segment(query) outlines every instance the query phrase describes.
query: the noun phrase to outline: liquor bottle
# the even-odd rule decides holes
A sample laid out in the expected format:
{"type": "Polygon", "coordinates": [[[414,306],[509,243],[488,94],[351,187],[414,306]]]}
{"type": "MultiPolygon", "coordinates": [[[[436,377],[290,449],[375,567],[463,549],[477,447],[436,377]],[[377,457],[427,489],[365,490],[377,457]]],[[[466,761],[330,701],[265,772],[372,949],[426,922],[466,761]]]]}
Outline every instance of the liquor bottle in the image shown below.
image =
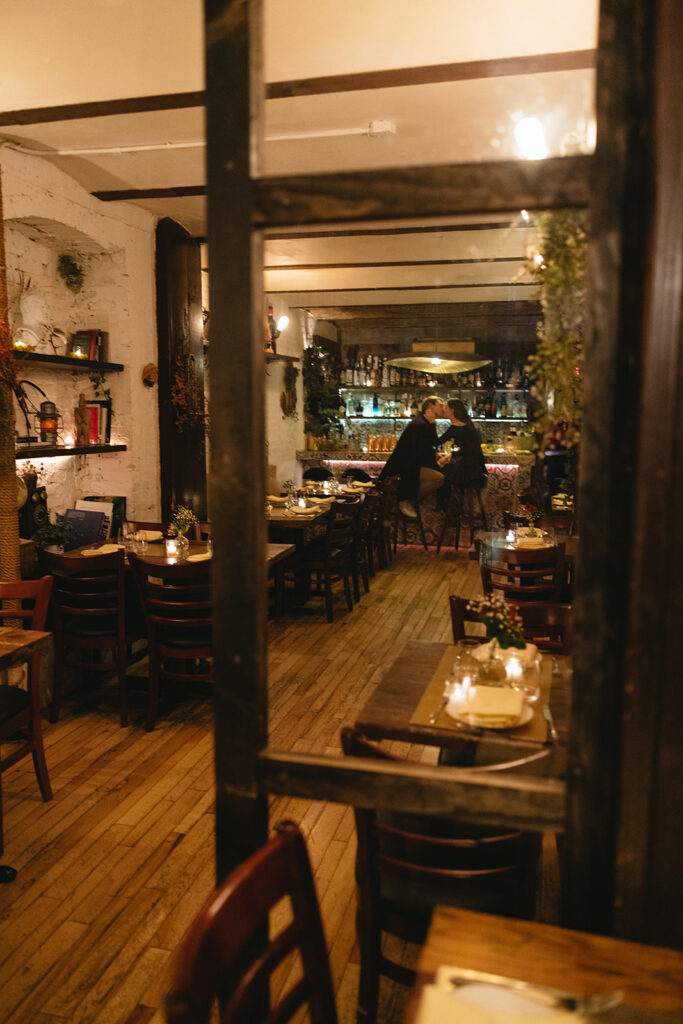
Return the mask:
{"type": "Polygon", "coordinates": [[[379,416],[379,397],[376,391],[373,395],[373,416],[379,416]]]}
{"type": "Polygon", "coordinates": [[[389,375],[389,369],[387,366],[386,360],[382,359],[381,376],[381,387],[385,388],[390,386],[389,375]]]}
{"type": "Polygon", "coordinates": [[[502,361],[497,361],[495,374],[496,378],[496,387],[500,389],[500,388],[504,387],[504,377],[503,370],[502,361]]]}
{"type": "Polygon", "coordinates": [[[500,418],[507,418],[508,414],[507,402],[505,395],[503,395],[500,402],[500,418]]]}
{"type": "Polygon", "coordinates": [[[340,396],[340,402],[338,410],[339,415],[341,418],[345,418],[347,413],[347,407],[345,402],[343,396],[340,396]]]}
{"type": "Polygon", "coordinates": [[[530,385],[530,377],[529,373],[530,367],[526,364],[523,369],[522,386],[524,390],[528,390],[530,385]]]}
{"type": "Polygon", "coordinates": [[[349,356],[346,363],[345,372],[345,383],[347,387],[352,386],[353,382],[353,366],[352,361],[350,356],[349,356]]]}

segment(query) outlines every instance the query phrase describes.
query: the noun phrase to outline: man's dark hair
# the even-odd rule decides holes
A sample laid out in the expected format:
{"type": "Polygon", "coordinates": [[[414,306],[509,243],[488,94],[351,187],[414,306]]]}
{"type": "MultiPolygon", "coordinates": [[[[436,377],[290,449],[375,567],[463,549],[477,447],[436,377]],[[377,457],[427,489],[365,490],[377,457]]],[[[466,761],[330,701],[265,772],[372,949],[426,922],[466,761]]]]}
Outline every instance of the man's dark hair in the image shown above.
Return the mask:
{"type": "Polygon", "coordinates": [[[428,397],[422,402],[421,411],[423,415],[426,412],[429,406],[437,404],[441,400],[436,396],[431,396],[428,397]]]}

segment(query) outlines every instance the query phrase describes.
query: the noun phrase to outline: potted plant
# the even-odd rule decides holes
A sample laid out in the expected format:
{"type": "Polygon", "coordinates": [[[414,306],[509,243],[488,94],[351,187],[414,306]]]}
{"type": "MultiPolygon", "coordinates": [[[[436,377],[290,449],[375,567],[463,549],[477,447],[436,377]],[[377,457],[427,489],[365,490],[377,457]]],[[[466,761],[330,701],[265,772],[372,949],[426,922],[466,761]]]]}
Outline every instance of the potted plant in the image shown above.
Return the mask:
{"type": "Polygon", "coordinates": [[[198,519],[192,510],[184,506],[177,506],[173,511],[171,516],[170,525],[176,536],[176,548],[179,555],[185,556],[189,550],[189,541],[186,536],[189,529],[197,523],[198,519]]]}
{"type": "Polygon", "coordinates": [[[53,519],[49,519],[34,532],[31,538],[36,548],[63,553],[78,537],[73,527],[65,521],[62,515],[56,514],[53,519]]]}

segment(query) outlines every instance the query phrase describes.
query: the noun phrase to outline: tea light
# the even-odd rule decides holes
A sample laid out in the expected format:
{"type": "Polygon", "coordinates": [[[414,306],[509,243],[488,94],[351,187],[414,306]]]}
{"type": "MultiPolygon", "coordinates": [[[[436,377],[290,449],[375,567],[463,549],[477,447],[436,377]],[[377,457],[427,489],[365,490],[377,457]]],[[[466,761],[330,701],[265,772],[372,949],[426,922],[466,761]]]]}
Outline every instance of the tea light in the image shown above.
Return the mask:
{"type": "Polygon", "coordinates": [[[178,546],[176,537],[172,537],[165,540],[165,552],[167,557],[172,557],[178,555],[178,546]]]}
{"type": "Polygon", "coordinates": [[[506,541],[511,543],[515,541],[515,535],[514,530],[511,529],[507,531],[506,536],[506,541]]]}
{"type": "Polygon", "coordinates": [[[519,659],[515,657],[511,657],[506,663],[506,673],[509,680],[514,682],[520,679],[522,675],[523,669],[519,659]]]}
{"type": "Polygon", "coordinates": [[[301,508],[306,508],[306,499],[302,497],[303,498],[299,498],[298,502],[298,506],[301,508]]]}

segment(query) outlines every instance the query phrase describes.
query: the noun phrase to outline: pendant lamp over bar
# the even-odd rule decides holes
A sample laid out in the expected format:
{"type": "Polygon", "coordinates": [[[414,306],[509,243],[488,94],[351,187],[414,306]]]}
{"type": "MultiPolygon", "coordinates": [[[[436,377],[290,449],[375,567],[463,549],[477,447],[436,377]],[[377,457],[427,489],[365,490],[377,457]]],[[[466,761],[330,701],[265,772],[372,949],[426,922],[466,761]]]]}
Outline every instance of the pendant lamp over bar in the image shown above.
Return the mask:
{"type": "Polygon", "coordinates": [[[483,357],[475,351],[475,343],[470,340],[435,339],[431,341],[419,341],[415,338],[411,351],[387,360],[388,365],[410,369],[419,372],[435,374],[456,374],[476,369],[490,364],[491,360],[483,357]]]}

